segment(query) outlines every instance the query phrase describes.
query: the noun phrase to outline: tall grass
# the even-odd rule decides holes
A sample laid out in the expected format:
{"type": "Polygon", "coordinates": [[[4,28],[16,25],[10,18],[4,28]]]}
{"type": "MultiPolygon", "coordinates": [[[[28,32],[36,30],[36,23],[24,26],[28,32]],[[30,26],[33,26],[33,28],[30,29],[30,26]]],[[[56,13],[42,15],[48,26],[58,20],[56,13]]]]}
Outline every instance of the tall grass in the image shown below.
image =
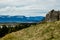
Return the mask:
{"type": "Polygon", "coordinates": [[[23,29],[19,31],[10,33],[11,34],[8,34],[2,38],[0,40],[60,40],[60,21],[55,21],[57,22],[46,22],[39,24],[35,25],[31,25],[31,27],[23,29]]]}

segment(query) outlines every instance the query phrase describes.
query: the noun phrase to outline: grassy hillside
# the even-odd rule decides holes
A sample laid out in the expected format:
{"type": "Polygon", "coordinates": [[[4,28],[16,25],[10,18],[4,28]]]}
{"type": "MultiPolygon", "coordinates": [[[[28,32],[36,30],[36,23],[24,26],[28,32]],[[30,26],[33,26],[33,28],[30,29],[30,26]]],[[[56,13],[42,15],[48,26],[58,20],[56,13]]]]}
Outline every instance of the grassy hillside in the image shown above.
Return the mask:
{"type": "Polygon", "coordinates": [[[32,25],[31,26],[31,27],[26,28],[16,32],[11,32],[13,33],[8,34],[2,38],[0,38],[0,40],[60,40],[60,21],[55,21],[57,22],[45,22],[40,24],[34,25],[36,26],[32,25]]]}

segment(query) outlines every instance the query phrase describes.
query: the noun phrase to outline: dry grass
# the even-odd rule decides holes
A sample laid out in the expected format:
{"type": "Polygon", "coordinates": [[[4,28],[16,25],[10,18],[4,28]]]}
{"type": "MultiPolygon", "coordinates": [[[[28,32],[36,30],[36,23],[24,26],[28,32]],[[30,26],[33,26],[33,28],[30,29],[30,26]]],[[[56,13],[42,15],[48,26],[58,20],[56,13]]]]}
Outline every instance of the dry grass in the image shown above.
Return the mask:
{"type": "Polygon", "coordinates": [[[60,21],[55,21],[57,22],[49,22],[38,24],[35,26],[32,25],[31,27],[24,29],[23,29],[19,31],[8,34],[2,38],[0,40],[60,40],[60,21]]]}

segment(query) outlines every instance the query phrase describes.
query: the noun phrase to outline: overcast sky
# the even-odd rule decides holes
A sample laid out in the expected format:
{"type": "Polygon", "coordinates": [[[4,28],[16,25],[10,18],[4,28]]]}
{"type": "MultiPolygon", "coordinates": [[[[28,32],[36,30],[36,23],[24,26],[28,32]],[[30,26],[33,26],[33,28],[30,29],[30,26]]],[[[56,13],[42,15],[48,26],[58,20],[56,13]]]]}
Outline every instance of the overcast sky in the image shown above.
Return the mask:
{"type": "Polygon", "coordinates": [[[60,10],[60,0],[0,0],[0,15],[19,15],[32,16],[45,16],[48,11],[53,9],[58,10],[60,10]]]}

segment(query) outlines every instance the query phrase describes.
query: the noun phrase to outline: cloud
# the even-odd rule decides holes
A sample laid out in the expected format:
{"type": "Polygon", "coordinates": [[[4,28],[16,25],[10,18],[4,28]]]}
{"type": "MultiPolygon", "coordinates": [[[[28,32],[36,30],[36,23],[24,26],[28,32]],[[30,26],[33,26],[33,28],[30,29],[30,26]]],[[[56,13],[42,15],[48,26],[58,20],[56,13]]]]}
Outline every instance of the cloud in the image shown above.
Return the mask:
{"type": "Polygon", "coordinates": [[[60,4],[59,0],[0,0],[0,15],[19,15],[32,16],[40,16],[38,15],[43,16],[47,15],[46,14],[49,10],[53,9],[57,10],[55,9],[59,10],[60,8],[60,4]]]}

